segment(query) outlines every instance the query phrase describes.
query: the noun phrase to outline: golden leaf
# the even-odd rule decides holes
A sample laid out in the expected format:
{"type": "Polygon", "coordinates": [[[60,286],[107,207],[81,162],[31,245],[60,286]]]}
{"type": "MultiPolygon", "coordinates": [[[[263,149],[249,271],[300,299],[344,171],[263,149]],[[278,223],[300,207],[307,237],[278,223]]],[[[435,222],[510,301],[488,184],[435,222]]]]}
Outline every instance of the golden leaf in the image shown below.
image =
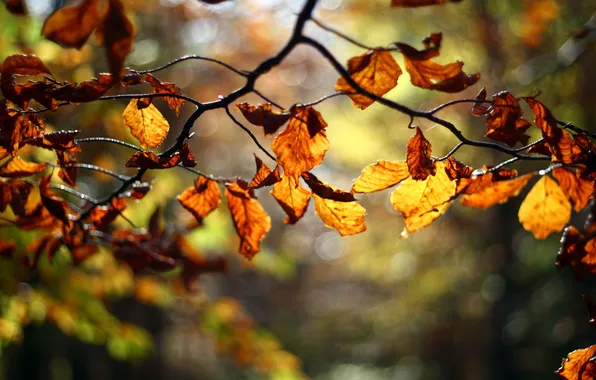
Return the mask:
{"type": "Polygon", "coordinates": [[[285,224],[294,224],[303,216],[307,208],[311,196],[311,192],[301,186],[299,181],[294,178],[283,173],[281,177],[282,181],[275,184],[270,192],[287,215],[284,221],[285,224]]]}
{"type": "Polygon", "coordinates": [[[410,176],[407,163],[405,162],[396,162],[380,160],[373,164],[369,165],[363,169],[361,174],[353,183],[351,191],[357,193],[369,193],[383,190],[398,184],[410,176]]]}
{"type": "Polygon", "coordinates": [[[42,163],[36,163],[28,162],[24,160],[19,157],[15,157],[9,161],[0,168],[0,176],[3,177],[15,178],[20,177],[26,177],[38,173],[42,171],[46,168],[46,164],[42,163]]]}
{"type": "Polygon", "coordinates": [[[323,198],[313,193],[315,207],[315,211],[327,227],[335,229],[343,236],[353,235],[365,231],[366,227],[364,218],[366,211],[363,207],[356,202],[342,202],[323,198]]]}
{"type": "Polygon", "coordinates": [[[543,176],[534,186],[520,206],[518,214],[519,219],[525,229],[532,232],[536,239],[544,239],[554,232],[562,230],[569,220],[571,213],[571,205],[564,193],[554,180],[547,176],[543,176]]]}
{"type": "Polygon", "coordinates": [[[469,179],[462,179],[460,184],[464,184],[463,189],[464,195],[460,202],[464,205],[469,207],[486,209],[495,205],[507,202],[509,198],[516,196],[526,185],[533,176],[531,173],[509,180],[495,181],[492,172],[469,179]]]}
{"type": "Polygon", "coordinates": [[[579,349],[569,353],[567,358],[563,360],[561,367],[556,372],[560,377],[566,380],[593,380],[596,375],[596,364],[594,360],[591,360],[596,353],[596,345],[594,345],[583,349],[579,349]]]}
{"type": "Polygon", "coordinates": [[[206,178],[200,175],[196,180],[194,186],[185,190],[184,192],[177,197],[182,206],[194,216],[199,223],[210,213],[217,208],[221,201],[221,194],[217,182],[206,178]]]}
{"type": "Polygon", "coordinates": [[[124,124],[129,127],[131,133],[141,144],[144,149],[149,149],[154,148],[160,145],[166,137],[170,127],[167,121],[156,107],[151,104],[144,108],[138,109],[138,99],[132,99],[123,114],[124,124]]]}

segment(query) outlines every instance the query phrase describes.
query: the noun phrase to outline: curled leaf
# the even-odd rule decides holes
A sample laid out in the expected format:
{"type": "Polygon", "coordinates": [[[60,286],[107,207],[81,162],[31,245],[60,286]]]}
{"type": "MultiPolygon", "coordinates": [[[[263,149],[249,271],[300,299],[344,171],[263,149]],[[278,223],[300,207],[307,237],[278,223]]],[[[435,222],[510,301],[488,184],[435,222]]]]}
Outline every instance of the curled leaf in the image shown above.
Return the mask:
{"type": "Polygon", "coordinates": [[[245,103],[239,103],[235,105],[235,109],[240,110],[245,118],[252,124],[258,126],[262,126],[264,130],[265,135],[271,135],[277,132],[277,130],[289,120],[292,115],[292,112],[281,112],[273,111],[271,103],[261,104],[256,106],[245,103]]]}
{"type": "Polygon", "coordinates": [[[278,165],[273,171],[266,165],[263,162],[259,157],[255,155],[255,159],[257,171],[255,175],[252,180],[248,186],[251,189],[257,189],[263,187],[270,186],[280,181],[281,181],[280,174],[280,170],[278,165]]]}
{"type": "Polygon", "coordinates": [[[221,201],[221,194],[217,182],[214,181],[201,176],[199,176],[196,180],[193,187],[187,189],[181,194],[177,198],[181,205],[192,214],[199,223],[210,213],[218,207],[221,201]]]}
{"type": "Polygon", "coordinates": [[[425,138],[420,129],[421,128],[416,127],[416,133],[408,141],[406,153],[409,172],[413,180],[425,180],[429,175],[434,176],[436,172],[436,164],[431,158],[432,147],[429,141],[425,138]]]}
{"type": "Polygon", "coordinates": [[[341,191],[343,190],[336,189],[326,184],[321,181],[313,174],[309,172],[302,173],[302,177],[307,184],[315,194],[322,198],[332,200],[339,202],[349,202],[356,201],[352,193],[341,191]]]}
{"type": "Polygon", "coordinates": [[[311,192],[301,186],[300,182],[293,177],[283,173],[281,177],[281,181],[274,184],[273,188],[270,192],[287,215],[284,221],[285,224],[295,224],[305,213],[311,196],[311,192]]]}
{"type": "Polygon", "coordinates": [[[99,8],[99,0],[84,0],[78,5],[59,8],[48,17],[43,26],[42,35],[48,39],[55,42],[64,47],[72,47],[79,49],[84,45],[89,37],[101,22],[101,16],[99,8]]]}
{"type": "Polygon", "coordinates": [[[594,190],[594,181],[582,177],[582,172],[578,169],[573,173],[563,168],[555,168],[552,173],[559,183],[562,190],[574,203],[574,209],[577,213],[587,206],[590,199],[592,199],[594,190]]]}
{"type": "Polygon", "coordinates": [[[46,168],[46,164],[40,163],[36,163],[28,162],[24,160],[19,157],[15,157],[9,161],[0,168],[0,177],[6,177],[11,178],[26,177],[42,172],[46,168]]]}

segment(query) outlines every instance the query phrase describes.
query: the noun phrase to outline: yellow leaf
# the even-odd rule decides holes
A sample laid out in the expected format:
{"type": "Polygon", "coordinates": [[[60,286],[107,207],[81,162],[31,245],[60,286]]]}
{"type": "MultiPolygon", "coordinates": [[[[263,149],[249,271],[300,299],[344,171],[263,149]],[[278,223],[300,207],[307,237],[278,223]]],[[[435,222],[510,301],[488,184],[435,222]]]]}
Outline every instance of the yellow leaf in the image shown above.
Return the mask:
{"type": "Polygon", "coordinates": [[[363,169],[361,174],[354,182],[351,191],[358,193],[368,193],[380,191],[396,185],[410,176],[407,163],[405,162],[396,162],[380,160],[373,164],[369,165],[363,169]]]}
{"type": "MultiPolygon", "coordinates": [[[[381,96],[387,93],[397,85],[397,81],[402,71],[389,51],[383,50],[376,50],[364,54],[360,56],[351,58],[348,62],[348,71],[352,79],[362,88],[376,95],[381,96]]],[[[366,96],[361,94],[350,94],[353,104],[357,107],[364,110],[375,101],[366,96]]],[[[342,76],[337,81],[335,88],[337,91],[354,92],[354,90],[342,76]]]]}
{"type": "Polygon", "coordinates": [[[401,213],[407,226],[402,233],[402,236],[406,236],[410,232],[418,231],[432,223],[436,218],[446,211],[456,191],[456,181],[451,181],[445,170],[445,162],[436,162],[437,170],[435,176],[428,176],[425,180],[419,181],[409,178],[403,181],[393,192],[390,200],[394,208],[401,213]]]}
{"type": "Polygon", "coordinates": [[[495,205],[504,203],[510,198],[517,195],[526,185],[533,175],[530,173],[510,180],[494,181],[492,173],[487,174],[470,179],[462,179],[462,181],[470,182],[464,190],[465,195],[461,200],[461,204],[469,207],[486,209],[495,205]]]}
{"type": "Polygon", "coordinates": [[[276,183],[270,193],[276,200],[285,212],[287,216],[283,223],[290,224],[294,224],[303,216],[307,208],[311,196],[311,192],[301,186],[299,181],[296,181],[294,178],[283,173],[281,181],[276,183]]]}
{"type": "Polygon", "coordinates": [[[525,229],[531,232],[538,239],[544,239],[554,232],[562,230],[569,220],[571,213],[571,205],[565,194],[553,179],[548,176],[543,176],[534,186],[527,195],[520,208],[518,213],[519,219],[525,229]]]}
{"type": "Polygon", "coordinates": [[[195,182],[194,186],[185,190],[184,192],[177,197],[182,206],[194,216],[199,223],[210,213],[217,208],[221,201],[221,194],[217,182],[206,178],[200,175],[195,182]]]}
{"type": "Polygon", "coordinates": [[[313,197],[315,204],[315,211],[327,227],[335,229],[343,236],[352,235],[365,231],[366,227],[364,218],[366,211],[363,207],[356,202],[341,202],[323,198],[313,193],[313,197]]]}
{"type": "Polygon", "coordinates": [[[138,109],[138,99],[132,99],[123,114],[124,124],[129,127],[131,133],[141,144],[144,149],[156,148],[163,142],[167,135],[170,127],[167,121],[160,112],[153,104],[149,104],[147,107],[138,109]]]}

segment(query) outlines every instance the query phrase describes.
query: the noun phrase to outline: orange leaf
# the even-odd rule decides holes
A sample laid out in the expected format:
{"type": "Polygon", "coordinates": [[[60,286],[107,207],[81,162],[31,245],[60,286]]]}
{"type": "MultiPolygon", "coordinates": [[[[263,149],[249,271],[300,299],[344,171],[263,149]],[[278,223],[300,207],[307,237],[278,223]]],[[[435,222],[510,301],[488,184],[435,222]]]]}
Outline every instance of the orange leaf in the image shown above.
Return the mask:
{"type": "Polygon", "coordinates": [[[73,47],[79,49],[84,45],[91,34],[97,27],[101,21],[101,15],[99,9],[99,0],[83,0],[79,5],[59,8],[48,17],[45,22],[42,31],[42,35],[64,47],[73,47]]]}
{"type": "Polygon", "coordinates": [[[28,162],[24,160],[19,157],[15,157],[9,161],[4,165],[0,169],[0,176],[12,178],[25,177],[33,175],[42,171],[46,168],[46,164],[40,163],[36,163],[28,162]]]}
{"type": "Polygon", "coordinates": [[[221,201],[221,194],[217,182],[214,181],[201,176],[196,179],[194,186],[186,190],[181,194],[177,198],[181,205],[193,215],[199,223],[210,213],[217,208],[221,201]]]}
{"type": "Polygon", "coordinates": [[[391,0],[391,7],[415,7],[432,5],[436,5],[443,4],[449,2],[459,2],[462,0],[391,0]]]}
{"type": "Polygon", "coordinates": [[[430,224],[446,210],[455,194],[456,188],[456,182],[450,180],[446,173],[444,162],[437,162],[437,171],[435,176],[429,176],[424,180],[419,181],[409,178],[403,181],[393,192],[390,200],[394,208],[401,213],[406,223],[406,227],[401,235],[406,237],[408,233],[417,231],[425,227],[430,224]]]}
{"type": "Polygon", "coordinates": [[[425,138],[420,129],[416,126],[416,134],[408,140],[406,155],[407,153],[407,161],[408,169],[412,179],[417,180],[425,180],[429,175],[434,176],[436,172],[436,165],[431,158],[432,147],[429,141],[425,138]]]}
{"type": "Polygon", "coordinates": [[[341,202],[350,202],[355,201],[354,194],[337,189],[336,189],[321,181],[313,174],[309,172],[302,173],[302,177],[307,184],[315,194],[322,198],[336,201],[341,202]]]}
{"type": "Polygon", "coordinates": [[[180,153],[176,153],[168,158],[165,157],[161,158],[156,154],[152,152],[137,152],[129,159],[125,165],[126,167],[130,167],[152,169],[165,169],[170,168],[176,166],[180,163],[181,159],[180,153]]]}
{"type": "Polygon", "coordinates": [[[235,228],[241,240],[240,249],[240,253],[248,259],[250,259],[260,251],[260,242],[271,228],[271,221],[269,216],[258,201],[252,195],[248,189],[248,185],[245,181],[238,180],[238,181],[226,186],[225,191],[229,209],[232,215],[235,228]]]}
{"type": "Polygon", "coordinates": [[[518,213],[519,219],[525,229],[533,233],[536,239],[544,239],[554,232],[562,230],[568,222],[571,214],[571,206],[565,194],[553,179],[548,176],[543,176],[534,186],[521,205],[518,213]]]}
{"type": "Polygon", "coordinates": [[[280,181],[281,181],[280,175],[280,171],[279,166],[276,166],[275,170],[273,171],[266,165],[263,162],[255,153],[255,157],[257,172],[248,186],[251,189],[256,189],[267,186],[270,186],[280,181]]]}
{"type": "Polygon", "coordinates": [[[111,87],[113,83],[113,75],[105,73],[101,73],[97,78],[93,78],[92,80],[83,82],[79,84],[73,83],[68,83],[63,86],[49,90],[48,93],[53,99],[79,103],[90,102],[96,100],[105,94],[111,87]]]}
{"type": "Polygon", "coordinates": [[[523,112],[518,101],[514,96],[504,91],[493,96],[493,103],[487,113],[486,128],[485,136],[498,141],[503,142],[510,146],[514,146],[517,142],[521,142],[525,146],[528,142],[529,136],[523,133],[532,125],[522,118],[523,112]]]}
{"type": "Polygon", "coordinates": [[[383,190],[398,184],[410,176],[407,163],[405,162],[396,162],[380,160],[373,164],[369,165],[363,169],[361,174],[353,183],[351,191],[357,193],[369,193],[383,190]]]}
{"type": "Polygon", "coordinates": [[[490,108],[489,105],[485,104],[484,101],[485,101],[487,96],[487,92],[485,88],[483,87],[476,97],[476,101],[473,105],[472,108],[472,114],[475,116],[481,116],[485,115],[489,112],[490,108]]]}
{"type": "Polygon", "coordinates": [[[301,186],[299,181],[294,178],[283,173],[281,177],[281,181],[276,183],[270,193],[276,200],[285,212],[287,216],[284,221],[285,224],[294,224],[303,216],[307,208],[311,196],[311,192],[301,186]]]}
{"type": "MultiPolygon", "coordinates": [[[[146,74],[145,77],[146,82],[150,84],[154,89],[153,94],[167,94],[182,95],[182,91],[173,83],[163,82],[158,79],[150,74],[146,74]]],[[[172,97],[163,97],[162,99],[166,102],[171,109],[175,111],[178,116],[182,104],[186,103],[186,100],[180,98],[172,97]]]]}
{"type": "Polygon", "coordinates": [[[256,107],[247,103],[239,103],[235,105],[235,109],[240,110],[245,118],[252,124],[258,126],[262,126],[264,130],[265,135],[269,135],[273,134],[284,124],[289,120],[292,115],[292,112],[278,112],[272,110],[272,105],[268,103],[266,104],[261,104],[256,107]]]}
{"type": "Polygon", "coordinates": [[[559,183],[560,186],[563,191],[574,203],[574,209],[577,213],[587,206],[589,200],[593,197],[594,187],[594,183],[593,181],[582,178],[580,170],[576,168],[576,174],[562,168],[557,168],[553,170],[553,174],[559,183]]]}
{"type": "Polygon", "coordinates": [[[306,107],[298,109],[285,130],[276,137],[272,144],[272,148],[277,156],[278,163],[283,167],[284,171],[287,175],[293,176],[297,182],[300,175],[318,165],[322,162],[325,154],[329,147],[325,129],[328,125],[323,119],[319,112],[310,107],[306,107]]]}
{"type": "Polygon", "coordinates": [[[461,200],[461,204],[469,207],[486,209],[495,205],[505,203],[512,197],[516,196],[526,185],[533,176],[531,173],[509,180],[497,180],[495,173],[488,173],[480,176],[473,176],[468,180],[460,182],[463,185],[459,190],[465,194],[461,200]]]}
{"type": "Polygon", "coordinates": [[[102,25],[98,29],[99,34],[103,35],[103,40],[106,50],[106,54],[110,71],[118,81],[122,76],[122,70],[125,59],[132,49],[133,41],[135,34],[134,27],[126,15],[122,4],[120,0],[109,0],[109,4],[107,12],[102,25]]]}
{"type": "Polygon", "coordinates": [[[457,160],[451,155],[445,162],[445,169],[446,173],[451,180],[465,179],[471,177],[472,173],[472,168],[464,164],[457,160]]]}
{"type": "MultiPolygon", "coordinates": [[[[348,72],[353,80],[362,88],[376,95],[381,96],[387,93],[397,85],[397,81],[402,71],[389,51],[383,50],[372,50],[360,56],[351,58],[348,62],[348,72]]],[[[375,101],[362,94],[349,94],[355,106],[364,110],[375,101]]],[[[335,87],[335,91],[342,91],[350,93],[355,91],[342,76],[337,81],[335,87]]]]}
{"type": "Polygon", "coordinates": [[[167,121],[156,107],[151,104],[144,108],[138,109],[138,99],[132,99],[123,114],[124,124],[129,127],[132,135],[140,142],[142,147],[146,149],[154,148],[159,146],[167,136],[170,127],[167,121]]]}
{"type": "Polygon", "coordinates": [[[567,358],[563,360],[560,368],[555,372],[562,378],[568,380],[591,380],[595,378],[596,374],[596,363],[593,358],[596,353],[596,345],[593,345],[584,349],[580,349],[573,351],[568,354],[567,358]]]}
{"type": "Polygon", "coordinates": [[[327,227],[335,229],[343,236],[353,235],[365,231],[366,227],[364,218],[366,211],[363,207],[356,202],[344,202],[323,198],[313,193],[316,213],[327,227]]]}

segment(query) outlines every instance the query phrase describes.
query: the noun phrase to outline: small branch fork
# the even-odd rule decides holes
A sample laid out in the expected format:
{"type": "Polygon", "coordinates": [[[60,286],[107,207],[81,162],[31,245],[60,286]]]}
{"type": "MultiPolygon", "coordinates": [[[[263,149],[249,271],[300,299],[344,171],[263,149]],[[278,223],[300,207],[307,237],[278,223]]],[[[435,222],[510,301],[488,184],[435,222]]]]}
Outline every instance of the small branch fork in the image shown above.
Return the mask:
{"type": "MultiPolygon", "coordinates": [[[[367,50],[385,50],[396,51],[398,48],[371,48],[312,17],[319,0],[306,0],[297,18],[290,38],[278,53],[264,61],[251,71],[241,70],[225,62],[209,57],[194,55],[183,56],[154,69],[144,70],[131,70],[131,72],[141,74],[157,72],[171,67],[179,63],[191,60],[207,61],[220,66],[245,79],[245,85],[214,101],[202,103],[184,95],[166,94],[125,94],[104,96],[98,99],[103,100],[166,97],[174,97],[183,99],[196,106],[195,111],[188,117],[174,143],[159,155],[160,159],[167,159],[180,150],[192,135],[191,130],[194,124],[205,112],[217,109],[223,109],[231,120],[248,134],[258,148],[272,160],[276,162],[276,157],[260,144],[256,136],[233,115],[229,107],[244,96],[253,93],[265,101],[282,110],[286,109],[266,96],[256,88],[256,82],[272,69],[282,63],[298,45],[306,45],[318,52],[353,89],[355,93],[361,94],[383,105],[410,117],[410,127],[415,118],[424,119],[444,127],[458,139],[458,143],[446,156],[433,158],[438,161],[446,160],[464,146],[470,146],[494,150],[508,155],[512,157],[490,170],[521,160],[550,161],[550,157],[523,153],[529,148],[541,142],[542,139],[520,148],[512,148],[496,143],[469,139],[452,123],[435,115],[449,106],[465,103],[478,103],[477,99],[462,99],[450,101],[427,111],[416,110],[368,91],[357,84],[344,67],[323,44],[303,34],[305,26],[310,20],[323,29],[354,45],[367,50]]],[[[122,183],[111,194],[101,199],[90,201],[91,205],[79,215],[78,222],[82,223],[88,217],[95,207],[106,204],[128,190],[135,182],[140,181],[148,169],[138,168],[134,175],[126,176],[115,173],[87,164],[76,164],[81,168],[98,171],[118,179],[122,183]]],[[[89,137],[74,140],[79,143],[102,142],[116,144],[142,152],[141,148],[119,140],[106,137],[89,137]]],[[[577,133],[583,133],[592,138],[596,138],[596,134],[589,133],[580,128],[561,121],[556,121],[563,127],[577,133]]],[[[345,92],[335,92],[304,106],[313,106],[336,97],[350,94],[345,92]]],[[[209,176],[191,168],[184,168],[194,173],[224,183],[229,183],[235,179],[209,176]]],[[[47,110],[26,110],[36,114],[47,110]]],[[[71,104],[63,101],[59,106],[71,104]]]]}

